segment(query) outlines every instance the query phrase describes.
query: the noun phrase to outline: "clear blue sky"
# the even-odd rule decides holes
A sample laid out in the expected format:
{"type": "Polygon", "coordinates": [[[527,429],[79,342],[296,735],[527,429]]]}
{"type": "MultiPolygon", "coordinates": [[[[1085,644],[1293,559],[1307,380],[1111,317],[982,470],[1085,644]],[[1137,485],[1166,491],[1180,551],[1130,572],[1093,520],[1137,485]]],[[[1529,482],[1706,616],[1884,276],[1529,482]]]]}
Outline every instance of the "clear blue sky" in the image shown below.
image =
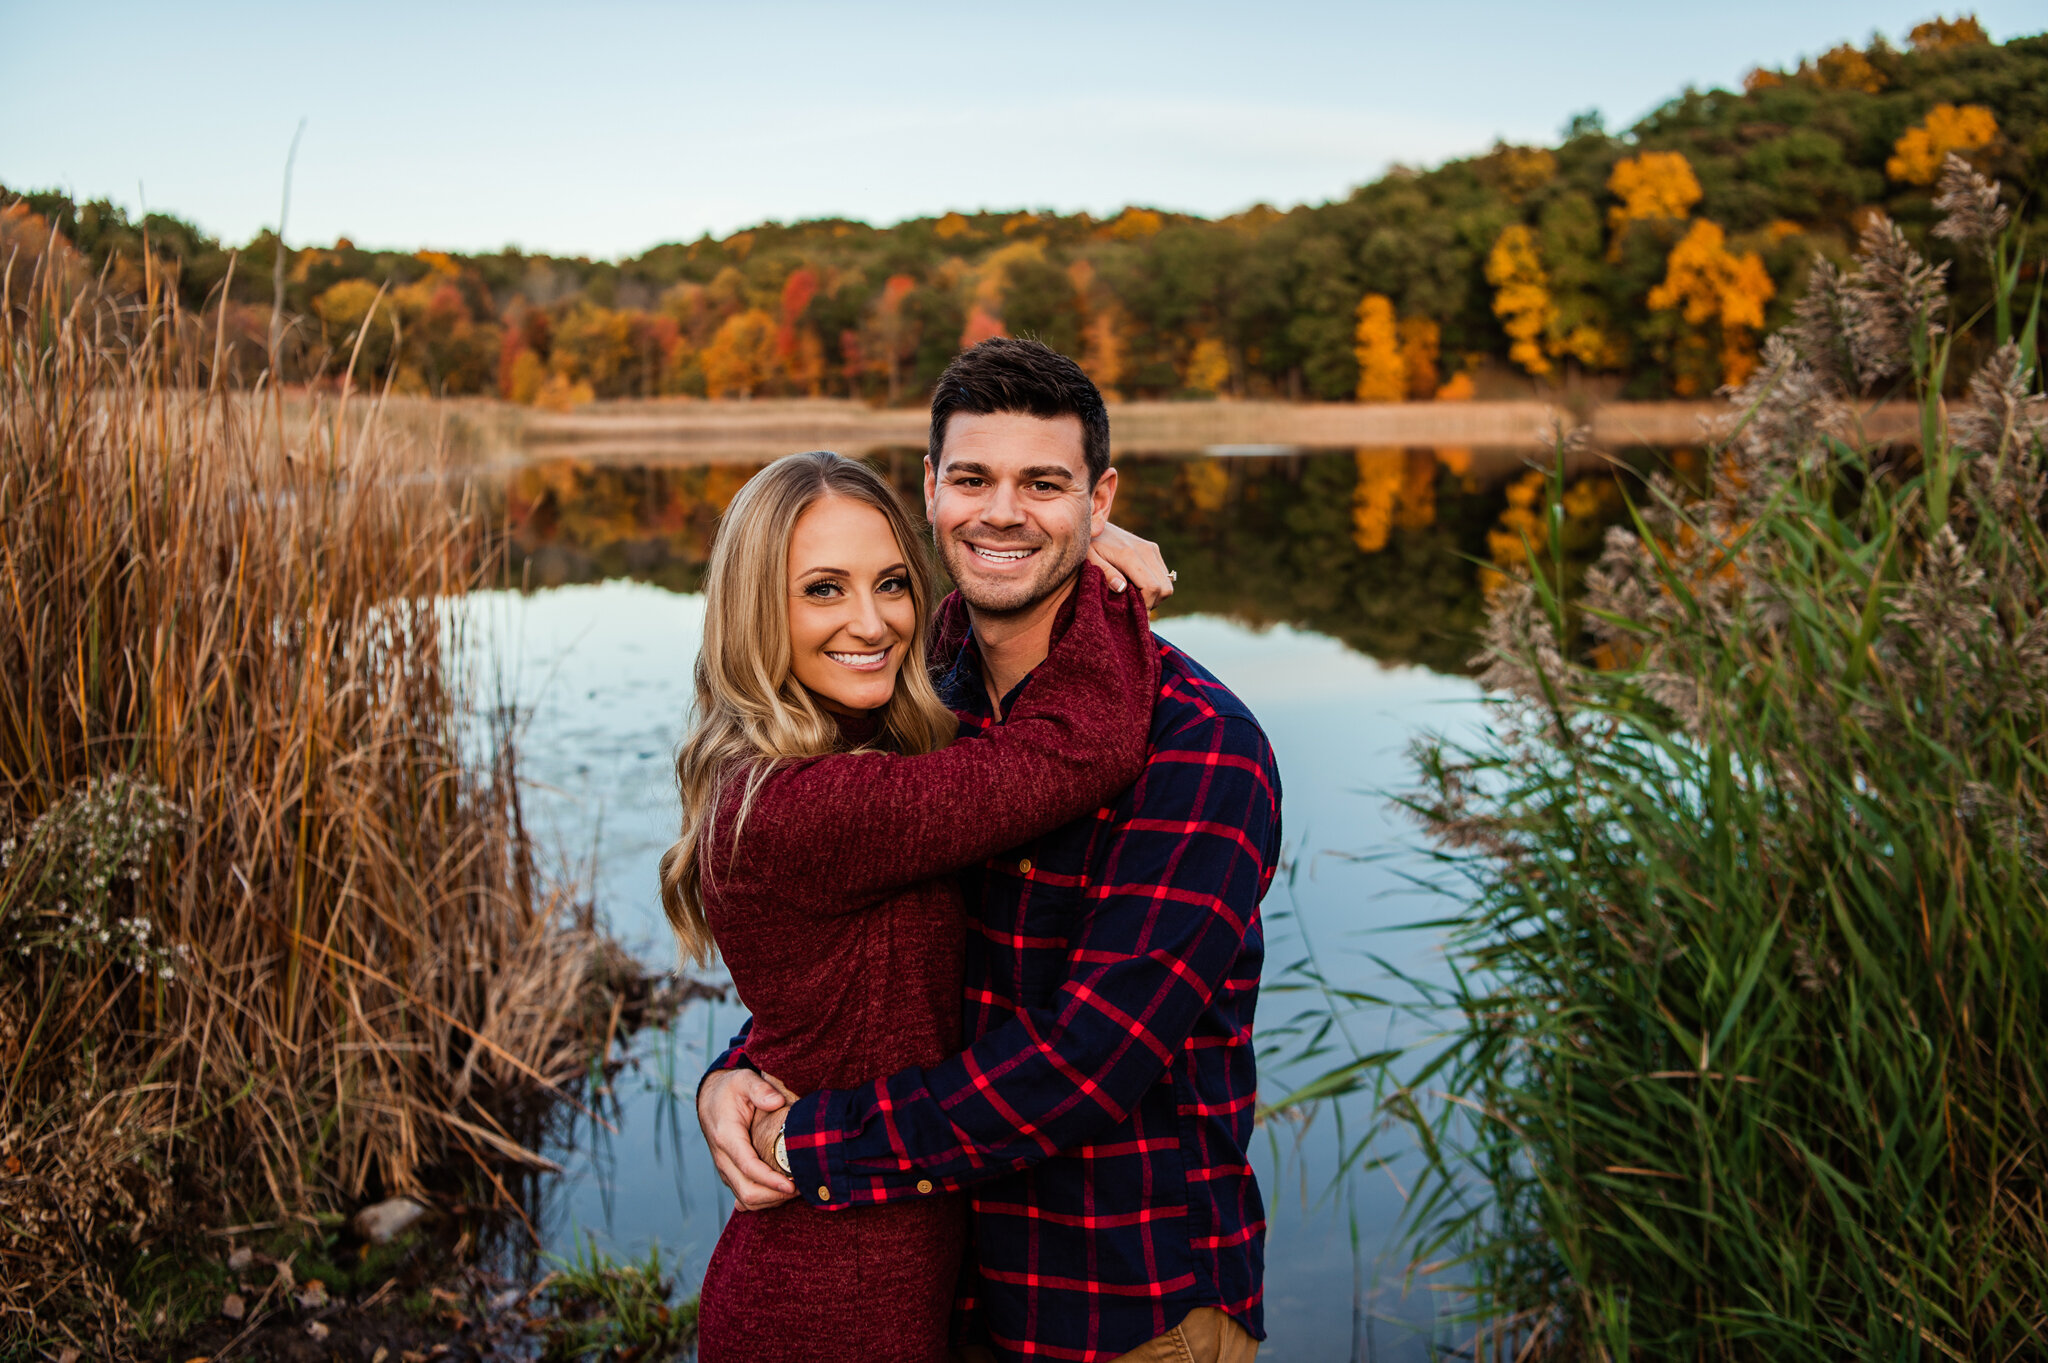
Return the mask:
{"type": "MultiPolygon", "coordinates": [[[[1505,140],[1549,141],[1573,112],[1596,107],[1620,128],[1687,86],[1733,86],[1753,64],[1781,65],[1880,30],[1896,41],[1934,9],[1893,0],[1728,0],[1710,7],[1633,2],[1233,3],[789,4],[456,3],[187,6],[0,2],[0,182],[171,210],[234,242],[275,221],[286,146],[305,117],[287,236],[300,245],[348,235],[362,245],[532,249],[610,257],[766,220],[844,215],[881,223],[952,209],[1035,207],[1101,213],[1134,202],[1207,214],[1331,199],[1398,162],[1427,165],[1505,140]]],[[[1975,10],[1996,39],[2048,28],[2048,0],[2000,0],[1975,10]]]]}

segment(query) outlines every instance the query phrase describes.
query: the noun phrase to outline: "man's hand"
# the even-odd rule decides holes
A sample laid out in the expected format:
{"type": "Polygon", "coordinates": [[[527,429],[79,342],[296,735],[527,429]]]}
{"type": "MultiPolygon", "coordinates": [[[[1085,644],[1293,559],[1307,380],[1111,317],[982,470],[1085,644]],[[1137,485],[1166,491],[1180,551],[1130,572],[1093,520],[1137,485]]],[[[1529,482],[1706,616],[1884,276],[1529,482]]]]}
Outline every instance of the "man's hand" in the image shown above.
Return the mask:
{"type": "MultiPolygon", "coordinates": [[[[796,1185],[769,1161],[764,1160],[752,1141],[755,1122],[764,1114],[784,1110],[796,1097],[770,1076],[741,1068],[712,1074],[704,1080],[697,1094],[697,1111],[701,1129],[720,1178],[733,1193],[739,1209],[760,1212],[794,1198],[796,1185]]],[[[771,1147],[774,1131],[768,1131],[771,1147]]]]}
{"type": "Polygon", "coordinates": [[[1143,594],[1148,610],[1156,609],[1159,602],[1174,593],[1174,583],[1158,545],[1112,523],[1106,523],[1104,529],[1091,542],[1089,557],[1104,573],[1111,591],[1122,592],[1128,583],[1135,583],[1143,594]]]}

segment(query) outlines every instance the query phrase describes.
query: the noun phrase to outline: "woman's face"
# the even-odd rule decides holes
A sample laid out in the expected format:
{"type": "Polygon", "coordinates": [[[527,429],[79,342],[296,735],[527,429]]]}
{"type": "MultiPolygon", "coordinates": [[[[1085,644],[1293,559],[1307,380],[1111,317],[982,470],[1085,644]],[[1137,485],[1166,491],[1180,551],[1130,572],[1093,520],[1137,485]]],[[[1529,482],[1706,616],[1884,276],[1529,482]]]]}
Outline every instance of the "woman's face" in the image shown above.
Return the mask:
{"type": "Polygon", "coordinates": [[[866,503],[829,495],[806,510],[793,528],[788,557],[789,616],[794,676],[830,710],[845,713],[875,710],[889,703],[916,623],[908,566],[884,514],[866,503]]]}

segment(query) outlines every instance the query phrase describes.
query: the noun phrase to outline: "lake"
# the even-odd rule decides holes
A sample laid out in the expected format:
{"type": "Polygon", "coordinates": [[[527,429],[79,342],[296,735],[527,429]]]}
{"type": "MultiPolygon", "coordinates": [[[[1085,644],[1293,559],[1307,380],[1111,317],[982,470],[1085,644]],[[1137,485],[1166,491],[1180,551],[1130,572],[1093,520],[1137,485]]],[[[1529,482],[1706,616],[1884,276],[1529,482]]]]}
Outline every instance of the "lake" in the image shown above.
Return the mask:
{"type": "MultiPolygon", "coordinates": [[[[1243,697],[1269,734],[1283,777],[1287,858],[1264,905],[1269,950],[1260,1019],[1262,1097],[1273,1100],[1347,1054],[1417,1037],[1383,1009],[1352,1012],[1336,1052],[1306,1063],[1281,1063],[1298,1045],[1288,1024],[1320,999],[1299,989],[1307,966],[1340,988],[1396,992],[1387,968],[1440,978],[1433,934],[1400,928],[1442,910],[1412,883],[1429,872],[1416,829],[1390,809],[1387,795],[1411,785],[1408,745],[1425,732],[1454,732],[1481,720],[1479,687],[1464,671],[1483,612],[1487,563],[1514,556],[1543,501],[1540,478],[1498,450],[1369,448],[1252,455],[1122,458],[1117,520],[1160,543],[1180,582],[1156,626],[1243,697]]],[[[656,895],[656,862],[677,829],[671,758],[683,729],[704,607],[698,590],[714,519],[758,463],[623,464],[564,458],[519,465],[492,487],[506,527],[506,588],[476,595],[474,619],[502,692],[516,698],[530,824],[614,930],[649,966],[672,967],[676,955],[656,895]]],[[[1402,1148],[1388,1136],[1389,1169],[1336,1180],[1340,1147],[1358,1136],[1356,1106],[1279,1116],[1263,1123],[1252,1154],[1268,1204],[1265,1360],[1424,1359],[1443,1293],[1402,1287],[1404,1263],[1385,1252],[1401,1204],[1402,1148]]],[[[693,1291],[731,1206],[696,1132],[692,1094],[701,1070],[745,1017],[737,1002],[699,1001],[634,1041],[600,1108],[612,1129],[579,1120],[547,1151],[566,1171],[541,1185],[539,1231],[554,1254],[590,1239],[611,1253],[642,1258],[656,1244],[693,1291]]],[[[1577,470],[1561,502],[1570,560],[1582,560],[1623,506],[1612,476],[1577,470]]],[[[897,448],[872,456],[915,505],[919,452],[897,448]]]]}

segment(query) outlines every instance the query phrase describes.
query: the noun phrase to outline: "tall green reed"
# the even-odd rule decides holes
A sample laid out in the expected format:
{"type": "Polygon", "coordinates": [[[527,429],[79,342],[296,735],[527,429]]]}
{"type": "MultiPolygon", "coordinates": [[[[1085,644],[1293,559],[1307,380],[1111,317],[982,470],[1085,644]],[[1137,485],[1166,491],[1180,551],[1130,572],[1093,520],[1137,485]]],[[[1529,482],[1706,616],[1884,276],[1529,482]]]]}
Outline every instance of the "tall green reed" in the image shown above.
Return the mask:
{"type": "Polygon", "coordinates": [[[1703,493],[1662,481],[1609,542],[1578,601],[1542,570],[1510,581],[1493,600],[1486,641],[1491,720],[1484,739],[1419,745],[1420,789],[1406,799],[1467,904],[1448,925],[1454,983],[1421,990],[1441,1034],[1403,1057],[1365,1057],[1324,1088],[1373,1090],[1381,1120],[1413,1133],[1423,1166],[1406,1214],[1414,1259],[1460,1282],[1478,1356],[1529,1358],[1999,1359],[2048,1356],[2048,552],[2041,518],[2048,419],[2035,377],[2041,286],[2021,295],[2020,240],[1993,186],[1954,160],[1943,183],[1941,235],[1983,255],[1998,289],[1985,360],[1956,407],[1942,398],[1947,363],[1984,318],[1947,317],[1946,267],[1926,263],[1889,221],[1871,222],[1850,273],[1817,261],[1798,314],[1733,400],[1732,424],[1703,493]],[[1859,395],[1910,383],[1924,413],[1919,457],[1857,439],[1859,395]],[[1592,661],[1568,643],[1583,621],[1592,661]]]}

